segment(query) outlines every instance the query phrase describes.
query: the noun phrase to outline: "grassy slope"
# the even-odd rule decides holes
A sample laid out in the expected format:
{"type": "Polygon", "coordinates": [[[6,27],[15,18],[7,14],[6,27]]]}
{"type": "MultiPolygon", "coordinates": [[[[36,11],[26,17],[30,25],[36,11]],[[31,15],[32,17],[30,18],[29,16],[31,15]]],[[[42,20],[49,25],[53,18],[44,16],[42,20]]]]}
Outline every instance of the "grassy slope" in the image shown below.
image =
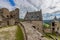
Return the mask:
{"type": "Polygon", "coordinates": [[[56,40],[56,38],[59,40],[60,40],[60,36],[59,35],[57,36],[54,34],[48,34],[47,32],[47,34],[45,37],[49,39],[50,40],[52,39],[48,36],[46,36],[49,35],[55,39],[53,40],[56,40]]]}
{"type": "Polygon", "coordinates": [[[0,28],[0,40],[4,39],[5,40],[24,40],[23,33],[20,27],[15,25],[16,26],[12,26],[0,28]]]}
{"type": "Polygon", "coordinates": [[[16,33],[16,40],[24,40],[23,33],[20,27],[18,25],[16,33]]]}

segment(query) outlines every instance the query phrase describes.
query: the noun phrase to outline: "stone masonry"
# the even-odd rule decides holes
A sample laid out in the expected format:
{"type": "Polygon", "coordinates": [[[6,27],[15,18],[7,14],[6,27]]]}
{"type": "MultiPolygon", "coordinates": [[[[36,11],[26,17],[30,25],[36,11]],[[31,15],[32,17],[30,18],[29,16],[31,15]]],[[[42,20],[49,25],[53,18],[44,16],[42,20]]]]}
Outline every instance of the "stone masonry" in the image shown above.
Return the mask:
{"type": "Polygon", "coordinates": [[[18,23],[19,21],[19,9],[18,8],[14,9],[16,10],[10,11],[6,8],[1,8],[0,11],[0,26],[13,25],[18,23]]]}

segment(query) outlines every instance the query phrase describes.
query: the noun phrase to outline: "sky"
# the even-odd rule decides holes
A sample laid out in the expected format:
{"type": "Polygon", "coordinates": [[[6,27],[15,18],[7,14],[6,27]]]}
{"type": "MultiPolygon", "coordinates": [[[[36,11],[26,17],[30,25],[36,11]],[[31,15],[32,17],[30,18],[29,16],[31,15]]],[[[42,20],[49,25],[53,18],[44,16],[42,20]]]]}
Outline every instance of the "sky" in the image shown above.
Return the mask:
{"type": "Polygon", "coordinates": [[[42,10],[43,18],[43,20],[48,20],[52,19],[56,16],[58,18],[60,18],[60,0],[0,0],[0,8],[3,8],[4,7],[10,10],[11,11],[15,9],[15,8],[19,8],[20,10],[20,16],[18,17],[23,18],[25,17],[23,16],[25,16],[27,11],[31,12],[32,11],[40,11],[40,8],[42,10]]]}

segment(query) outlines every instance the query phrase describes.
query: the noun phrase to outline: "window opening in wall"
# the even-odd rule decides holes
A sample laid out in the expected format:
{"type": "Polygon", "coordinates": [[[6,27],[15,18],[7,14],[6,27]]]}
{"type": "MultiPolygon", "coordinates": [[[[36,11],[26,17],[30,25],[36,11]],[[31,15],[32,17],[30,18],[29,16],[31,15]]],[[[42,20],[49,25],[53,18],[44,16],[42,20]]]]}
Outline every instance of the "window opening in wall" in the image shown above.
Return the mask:
{"type": "Polygon", "coordinates": [[[34,27],[33,25],[32,27],[36,29],[35,25],[34,27]]]}
{"type": "Polygon", "coordinates": [[[33,16],[30,17],[33,18],[33,16]]]}
{"type": "Polygon", "coordinates": [[[55,26],[55,22],[52,22],[52,26],[55,26]]]}
{"type": "Polygon", "coordinates": [[[39,18],[39,16],[36,17],[39,18]]]}
{"type": "Polygon", "coordinates": [[[8,18],[9,18],[8,14],[7,17],[8,18]]]}
{"type": "Polygon", "coordinates": [[[53,32],[55,29],[56,28],[52,28],[53,32]]]}

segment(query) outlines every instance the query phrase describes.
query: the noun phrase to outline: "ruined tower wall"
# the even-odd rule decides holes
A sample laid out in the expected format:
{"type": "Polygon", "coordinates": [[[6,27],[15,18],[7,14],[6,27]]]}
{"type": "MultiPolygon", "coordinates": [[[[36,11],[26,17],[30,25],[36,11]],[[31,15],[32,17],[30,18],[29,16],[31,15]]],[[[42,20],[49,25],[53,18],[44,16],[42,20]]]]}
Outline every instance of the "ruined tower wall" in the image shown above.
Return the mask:
{"type": "Polygon", "coordinates": [[[10,14],[9,15],[9,10],[5,8],[2,8],[2,13],[5,18],[7,18],[10,14]]]}
{"type": "Polygon", "coordinates": [[[14,25],[14,24],[19,22],[19,9],[17,8],[16,9],[10,12],[10,17],[11,17],[11,20],[9,20],[10,25],[14,25]],[[12,24],[12,23],[14,23],[12,24]],[[13,21],[13,22],[12,22],[13,21]]]}
{"type": "Polygon", "coordinates": [[[4,8],[0,9],[0,26],[13,25],[15,25],[15,22],[19,21],[15,19],[19,19],[19,15],[17,14],[19,14],[19,10],[16,8],[15,10],[11,11],[7,10],[9,9],[4,8]]]}
{"type": "Polygon", "coordinates": [[[19,18],[19,9],[17,9],[19,8],[15,9],[15,14],[18,20],[19,18]]]}
{"type": "Polygon", "coordinates": [[[9,21],[9,25],[15,25],[15,19],[10,19],[9,21]]]}

